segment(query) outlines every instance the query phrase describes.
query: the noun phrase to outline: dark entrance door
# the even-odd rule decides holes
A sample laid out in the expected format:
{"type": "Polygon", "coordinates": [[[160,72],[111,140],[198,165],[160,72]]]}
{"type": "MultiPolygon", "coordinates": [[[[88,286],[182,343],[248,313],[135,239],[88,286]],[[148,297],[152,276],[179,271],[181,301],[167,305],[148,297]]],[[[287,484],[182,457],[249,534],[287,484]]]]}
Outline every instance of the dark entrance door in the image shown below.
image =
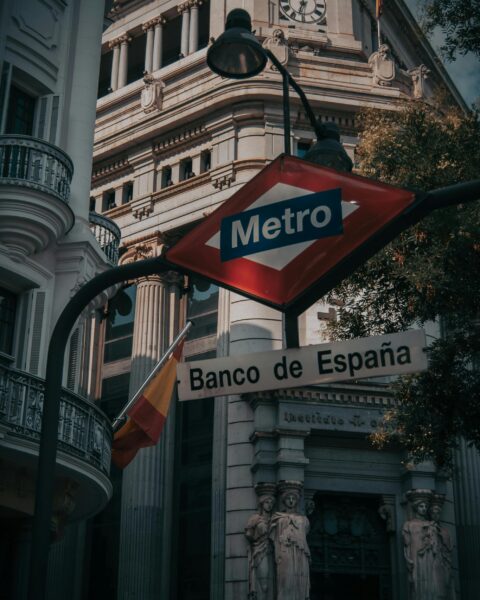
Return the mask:
{"type": "Polygon", "coordinates": [[[365,576],[342,574],[332,575],[334,574],[325,575],[318,573],[312,573],[311,582],[311,600],[381,600],[380,591],[380,584],[379,577],[374,575],[369,575],[365,576]]]}
{"type": "Polygon", "coordinates": [[[391,600],[391,583],[389,541],[385,525],[378,511],[382,503],[380,497],[353,495],[342,495],[317,493],[314,497],[315,509],[309,518],[311,527],[308,541],[311,552],[311,600],[391,600]]]}

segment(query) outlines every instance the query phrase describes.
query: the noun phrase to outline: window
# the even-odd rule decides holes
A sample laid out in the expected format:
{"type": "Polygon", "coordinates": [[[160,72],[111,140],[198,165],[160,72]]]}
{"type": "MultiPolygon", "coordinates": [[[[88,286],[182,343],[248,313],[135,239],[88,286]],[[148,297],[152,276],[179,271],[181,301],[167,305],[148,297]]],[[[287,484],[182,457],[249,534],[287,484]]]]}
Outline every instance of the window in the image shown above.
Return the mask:
{"type": "Polygon", "coordinates": [[[128,182],[123,185],[122,196],[122,204],[128,204],[126,203],[132,202],[131,201],[133,197],[133,182],[128,182]]]}
{"type": "Polygon", "coordinates": [[[307,142],[303,141],[304,142],[298,142],[296,156],[300,158],[304,158],[306,154],[309,150],[311,146],[311,142],[307,142]]]}
{"type": "Polygon", "coordinates": [[[207,150],[201,153],[200,166],[200,172],[203,173],[209,171],[211,168],[211,151],[207,150]]]}
{"type": "Polygon", "coordinates": [[[104,211],[109,210],[116,207],[115,198],[115,190],[108,190],[103,193],[102,202],[102,210],[104,211]]]}
{"type": "Polygon", "coordinates": [[[131,357],[132,348],[134,315],[135,309],[136,288],[132,286],[122,290],[113,297],[108,306],[108,314],[106,326],[104,353],[104,362],[107,363],[131,357]]]}
{"type": "Polygon", "coordinates": [[[183,160],[180,164],[180,181],[182,181],[190,178],[194,176],[192,165],[192,158],[188,158],[183,160]]]}
{"type": "Polygon", "coordinates": [[[17,302],[16,296],[12,293],[0,287],[0,352],[3,352],[7,354],[12,354],[13,348],[13,343],[15,319],[17,302]]]}
{"type": "Polygon", "coordinates": [[[181,47],[181,29],[182,17],[179,15],[168,21],[164,27],[163,34],[163,58],[162,63],[164,67],[171,64],[179,59],[181,47]]]}
{"type": "Polygon", "coordinates": [[[110,93],[111,75],[113,56],[113,50],[101,55],[99,78],[98,87],[98,99],[110,93]]]}
{"type": "Polygon", "coordinates": [[[35,105],[35,98],[24,92],[12,84],[10,88],[10,95],[9,99],[6,124],[5,133],[29,135],[33,135],[33,128],[35,105]]]}
{"type": "Polygon", "coordinates": [[[170,166],[166,166],[162,169],[161,176],[161,187],[162,189],[169,186],[173,184],[172,177],[172,170],[170,166]]]}
{"type": "Polygon", "coordinates": [[[210,11],[210,2],[206,2],[201,5],[199,12],[199,43],[198,47],[199,49],[207,47],[210,37],[209,33],[210,11]]]}
{"type": "Polygon", "coordinates": [[[141,36],[133,38],[128,50],[128,61],[127,84],[138,80],[142,78],[144,74],[145,68],[146,37],[146,35],[141,35],[141,36]]]}
{"type": "Polygon", "coordinates": [[[203,279],[192,277],[190,283],[190,290],[188,300],[187,314],[195,323],[188,335],[189,340],[196,339],[216,334],[217,328],[218,296],[219,288],[215,285],[203,279]]]}

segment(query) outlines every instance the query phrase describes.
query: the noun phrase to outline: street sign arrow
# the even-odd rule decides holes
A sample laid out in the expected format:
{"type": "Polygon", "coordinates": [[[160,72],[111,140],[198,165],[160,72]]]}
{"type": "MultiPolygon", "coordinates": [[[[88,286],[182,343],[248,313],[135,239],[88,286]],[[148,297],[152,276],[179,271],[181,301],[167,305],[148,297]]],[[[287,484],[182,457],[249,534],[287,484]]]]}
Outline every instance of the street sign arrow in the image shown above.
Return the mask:
{"type": "Polygon", "coordinates": [[[225,287],[281,310],[300,313],[405,228],[404,215],[416,203],[413,192],[354,175],[343,173],[283,154],[271,163],[176,244],[167,251],[165,259],[187,271],[199,274],[225,287]]]}

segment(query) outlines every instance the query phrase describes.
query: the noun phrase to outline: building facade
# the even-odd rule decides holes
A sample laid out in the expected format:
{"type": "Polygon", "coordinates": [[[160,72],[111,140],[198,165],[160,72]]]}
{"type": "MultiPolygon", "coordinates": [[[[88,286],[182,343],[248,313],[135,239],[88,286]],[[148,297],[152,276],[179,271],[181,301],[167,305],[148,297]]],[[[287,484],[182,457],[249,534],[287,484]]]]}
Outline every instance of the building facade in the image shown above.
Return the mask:
{"type": "MultiPolygon", "coordinates": [[[[7,1],[0,6],[0,440],[0,536],[2,584],[1,599],[25,598],[38,447],[45,383],[46,354],[52,329],[63,308],[81,285],[116,262],[119,242],[119,229],[109,218],[89,212],[92,151],[103,17],[103,4],[94,0],[7,1]]],[[[85,312],[72,333],[67,351],[64,384],[60,406],[59,443],[52,529],[54,539],[61,536],[67,522],[78,522],[93,515],[105,506],[112,493],[109,475],[111,428],[107,418],[88,396],[90,366],[83,357],[83,348],[91,345],[90,311],[106,303],[107,294],[85,312]]],[[[62,582],[69,579],[71,571],[56,577],[55,584],[62,595],[62,582]]]]}
{"type": "MultiPolygon", "coordinates": [[[[479,498],[480,464],[472,449],[462,448],[453,480],[429,464],[411,465],[398,448],[375,451],[366,439],[393,400],[387,383],[367,380],[360,384],[328,385],[174,403],[158,446],[142,450],[122,473],[112,468],[113,497],[106,509],[80,528],[70,528],[52,557],[51,598],[64,598],[54,585],[62,573],[72,573],[68,595],[74,599],[227,600],[295,598],[309,576],[311,599],[408,600],[414,577],[406,561],[423,520],[422,511],[442,508],[435,532],[443,533],[445,562],[441,567],[443,596],[474,600],[478,590],[479,524],[474,509],[479,498]],[[293,554],[277,539],[285,512],[290,514],[298,569],[275,571],[273,559],[283,555],[290,566],[293,554]],[[274,540],[262,546],[262,521],[274,540]],[[257,560],[267,556],[264,575],[257,560]],[[311,557],[306,569],[307,543],[311,557]]],[[[441,90],[462,106],[462,100],[401,0],[392,1],[384,11],[379,47],[373,0],[341,0],[322,2],[188,0],[119,0],[112,5],[102,43],[91,192],[93,209],[115,221],[122,233],[121,264],[159,254],[239,189],[283,150],[282,78],[270,64],[260,75],[240,83],[215,76],[206,65],[207,44],[222,33],[228,12],[241,7],[250,13],[256,35],[293,74],[322,120],[338,124],[344,146],[354,161],[357,138],[355,118],[359,108],[391,109],[399,99],[425,98],[441,90]]],[[[87,380],[88,392],[111,418],[135,392],[187,318],[196,321],[183,351],[185,361],[266,351],[284,348],[284,322],[280,313],[195,277],[188,280],[173,272],[127,283],[92,326],[99,361],[87,380]]],[[[301,345],[316,343],[324,339],[326,322],[335,317],[335,307],[318,303],[299,318],[301,345]]],[[[292,147],[297,156],[303,157],[315,138],[299,100],[291,93],[292,147]]]]}

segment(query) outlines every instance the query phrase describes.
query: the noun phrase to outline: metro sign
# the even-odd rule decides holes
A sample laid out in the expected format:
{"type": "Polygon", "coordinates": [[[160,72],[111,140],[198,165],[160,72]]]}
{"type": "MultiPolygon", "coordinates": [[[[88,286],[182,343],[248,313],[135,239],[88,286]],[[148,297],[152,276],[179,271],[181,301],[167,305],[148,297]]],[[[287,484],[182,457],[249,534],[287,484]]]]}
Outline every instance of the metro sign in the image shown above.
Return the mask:
{"type": "Polygon", "coordinates": [[[281,310],[292,310],[299,313],[328,291],[405,228],[405,215],[415,203],[415,196],[412,192],[357,176],[343,173],[283,154],[271,163],[169,250],[166,255],[167,260],[189,272],[199,274],[225,287],[281,310]]]}

